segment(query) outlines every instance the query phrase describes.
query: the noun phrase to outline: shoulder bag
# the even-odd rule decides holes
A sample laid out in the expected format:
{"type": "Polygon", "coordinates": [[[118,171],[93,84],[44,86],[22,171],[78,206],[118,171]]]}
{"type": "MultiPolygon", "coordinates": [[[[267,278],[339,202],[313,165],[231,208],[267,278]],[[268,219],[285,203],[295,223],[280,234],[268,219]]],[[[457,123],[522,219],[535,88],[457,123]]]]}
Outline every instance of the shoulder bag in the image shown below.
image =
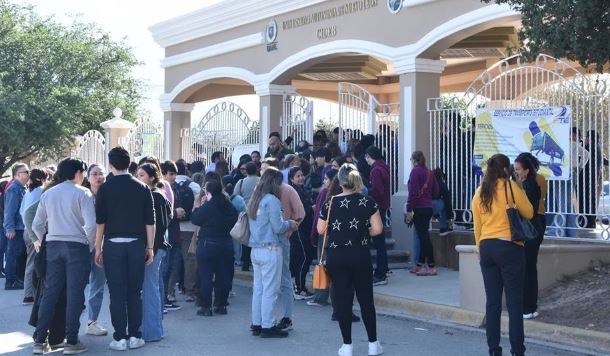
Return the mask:
{"type": "Polygon", "coordinates": [[[248,245],[249,240],[250,236],[249,221],[248,217],[247,212],[241,212],[238,217],[237,221],[232,229],[231,228],[230,234],[232,238],[238,241],[244,245],[248,245]]]}
{"type": "Polygon", "coordinates": [[[523,218],[520,214],[517,208],[512,187],[510,180],[505,180],[505,195],[507,203],[506,209],[508,217],[511,233],[511,240],[513,241],[522,242],[536,239],[538,234],[536,229],[532,223],[528,220],[523,218]],[[513,207],[509,207],[507,191],[507,184],[510,188],[513,203],[513,207]]]}
{"type": "Polygon", "coordinates": [[[313,279],[313,288],[319,290],[324,290],[329,288],[330,282],[330,278],[326,269],[325,262],[325,256],[326,244],[328,236],[330,214],[332,207],[332,202],[333,198],[331,197],[329,204],[327,215],[326,224],[324,235],[322,248],[319,260],[314,270],[313,279]]]}

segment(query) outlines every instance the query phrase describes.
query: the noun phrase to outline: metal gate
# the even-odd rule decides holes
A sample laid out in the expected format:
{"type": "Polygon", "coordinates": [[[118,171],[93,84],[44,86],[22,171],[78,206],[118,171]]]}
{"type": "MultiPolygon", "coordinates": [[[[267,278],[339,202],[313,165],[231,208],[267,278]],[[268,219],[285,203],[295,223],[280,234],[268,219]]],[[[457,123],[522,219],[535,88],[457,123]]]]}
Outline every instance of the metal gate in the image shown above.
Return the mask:
{"type": "MultiPolygon", "coordinates": [[[[338,141],[342,152],[351,152],[363,135],[370,134],[375,135],[375,145],[380,148],[386,161],[390,167],[391,183],[391,193],[394,194],[398,188],[399,153],[398,149],[399,127],[399,104],[395,103],[389,104],[381,104],[373,94],[358,85],[352,83],[340,82],[339,87],[339,137],[338,141]]],[[[390,210],[386,219],[386,225],[390,226],[390,210]]]]}
{"type": "Polygon", "coordinates": [[[572,106],[572,125],[578,132],[570,143],[571,151],[586,150],[590,158],[585,166],[579,168],[571,161],[571,180],[548,180],[549,191],[546,202],[548,234],[557,236],[572,237],[580,235],[609,237],[608,218],[610,214],[610,198],[608,187],[609,170],[604,156],[608,153],[609,113],[608,89],[604,80],[585,76],[568,64],[555,58],[541,54],[532,62],[528,62],[519,54],[500,61],[481,74],[470,86],[462,97],[445,97],[428,99],[430,117],[431,147],[431,167],[441,167],[447,175],[447,182],[453,198],[454,216],[457,222],[467,226],[472,224],[471,199],[482,177],[482,172],[476,172],[472,163],[474,144],[474,124],[477,108],[500,109],[523,108],[535,108],[568,105],[572,106]]]}
{"type": "Polygon", "coordinates": [[[160,124],[153,121],[147,118],[148,119],[138,119],[134,122],[134,126],[129,131],[127,135],[119,140],[121,145],[128,150],[132,159],[136,161],[145,156],[153,156],[159,159],[163,159],[163,131],[160,124]]]}
{"type": "Polygon", "coordinates": [[[75,156],[86,162],[88,165],[95,164],[106,165],[106,145],[104,136],[98,130],[90,130],[85,133],[76,149],[75,156]]]}
{"type": "Polygon", "coordinates": [[[280,121],[282,132],[282,138],[293,137],[293,141],[290,148],[297,153],[298,144],[300,141],[305,140],[312,144],[313,136],[313,101],[301,96],[292,94],[283,95],[283,114],[280,121]]]}
{"type": "Polygon", "coordinates": [[[181,129],[182,149],[182,157],[189,162],[198,160],[203,161],[206,165],[210,163],[212,154],[217,151],[223,153],[231,169],[236,165],[241,154],[249,153],[256,148],[257,151],[260,139],[259,121],[253,121],[241,107],[231,102],[221,102],[210,109],[194,128],[181,129]]]}

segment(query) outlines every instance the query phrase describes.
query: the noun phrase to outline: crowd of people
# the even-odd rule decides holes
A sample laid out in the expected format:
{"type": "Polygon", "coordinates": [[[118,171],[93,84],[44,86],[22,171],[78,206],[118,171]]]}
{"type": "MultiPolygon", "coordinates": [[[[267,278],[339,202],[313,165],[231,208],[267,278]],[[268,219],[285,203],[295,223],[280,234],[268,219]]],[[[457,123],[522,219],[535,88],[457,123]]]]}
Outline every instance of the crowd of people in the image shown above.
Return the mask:
{"type": "MultiPolygon", "coordinates": [[[[228,315],[235,268],[253,272],[251,333],[264,338],[285,338],[293,328],[294,301],[305,300],[310,307],[332,305],[332,319],[338,321],[343,340],[338,355],[352,355],[351,325],[361,319],[352,312],[354,294],[358,300],[369,343],[369,356],[384,353],[377,336],[373,286],[387,284],[389,272],[384,232],[390,204],[392,171],[385,159],[384,150],[374,145],[375,138],[364,136],[345,147],[316,133],[316,147],[304,141],[298,143],[296,153],[290,150],[290,138],[283,142],[278,133],[272,133],[265,156],[256,151],[242,156],[231,172],[222,152],[213,153],[213,162],[160,161],[154,157],[145,157],[134,163],[125,149],[117,146],[108,152],[109,172],[102,166],[67,157],[56,167],[31,170],[22,163],[12,166],[13,179],[2,188],[3,227],[8,243],[5,289],[24,289],[23,304],[33,304],[30,324],[35,327],[33,354],[64,348],[64,354],[77,354],[88,350],[78,339],[82,309],[87,308],[87,335],[107,336],[108,330],[98,322],[106,285],[110,296],[110,314],[113,330],[110,350],[135,349],[164,338],[163,315],[181,309],[175,298],[177,290],[185,295],[185,302],[198,304],[197,316],[228,315]],[[306,280],[314,259],[324,262],[332,283],[329,289],[308,290],[306,280]],[[230,235],[241,213],[248,215],[249,242],[243,245],[230,235]],[[374,269],[370,249],[377,249],[374,269]]],[[[527,152],[516,159],[513,167],[505,155],[491,157],[482,183],[473,199],[474,230],[487,294],[487,336],[491,355],[499,355],[499,322],[503,288],[507,291],[512,353],[523,355],[523,319],[537,317],[537,255],[545,230],[544,203],[547,182],[537,172],[540,163],[527,152]],[[540,234],[536,240],[513,243],[505,208],[509,202],[503,191],[508,183],[515,192],[512,202],[523,216],[535,224],[540,234]]],[[[404,223],[414,227],[418,247],[411,272],[421,277],[438,275],[430,235],[431,218],[438,216],[441,236],[450,232],[451,198],[442,169],[429,169],[422,151],[412,152],[408,192],[404,213],[404,223]]]]}

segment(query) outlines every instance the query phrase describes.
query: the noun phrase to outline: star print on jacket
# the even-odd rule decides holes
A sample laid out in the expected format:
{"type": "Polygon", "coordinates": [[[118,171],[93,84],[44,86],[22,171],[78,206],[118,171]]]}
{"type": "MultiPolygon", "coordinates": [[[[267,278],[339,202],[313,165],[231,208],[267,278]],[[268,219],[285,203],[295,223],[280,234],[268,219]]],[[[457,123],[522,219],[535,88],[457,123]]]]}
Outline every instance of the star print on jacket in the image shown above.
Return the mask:
{"type": "Polygon", "coordinates": [[[334,220],[336,221],[332,224],[332,229],[335,230],[341,231],[340,230],[341,221],[340,223],[338,220],[334,220]]]}
{"type": "Polygon", "coordinates": [[[358,206],[362,206],[366,207],[368,202],[369,201],[365,198],[367,197],[361,197],[363,198],[359,200],[359,202],[358,206]]]}
{"type": "Polygon", "coordinates": [[[353,194],[336,196],[330,204],[323,206],[320,212],[319,218],[327,222],[327,248],[333,249],[334,253],[339,253],[340,250],[348,248],[366,248],[370,245],[369,240],[369,231],[367,226],[369,225],[371,216],[378,212],[375,201],[370,197],[357,193],[353,194]]]}
{"type": "Polygon", "coordinates": [[[354,218],[352,218],[354,219],[349,222],[350,223],[350,227],[348,228],[352,229],[353,228],[357,230],[358,229],[358,225],[359,221],[354,218]]]}
{"type": "Polygon", "coordinates": [[[349,209],[349,200],[347,198],[343,199],[340,203],[341,204],[340,207],[342,208],[344,207],[349,209]]]}

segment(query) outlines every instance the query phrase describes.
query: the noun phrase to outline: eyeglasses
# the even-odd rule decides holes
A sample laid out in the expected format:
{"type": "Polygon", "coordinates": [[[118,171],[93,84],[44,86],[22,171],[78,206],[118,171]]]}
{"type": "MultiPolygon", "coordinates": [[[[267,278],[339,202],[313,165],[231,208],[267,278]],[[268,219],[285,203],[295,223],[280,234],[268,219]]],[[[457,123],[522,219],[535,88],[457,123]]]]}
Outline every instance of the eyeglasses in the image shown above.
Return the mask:
{"type": "Polygon", "coordinates": [[[16,173],[19,174],[24,173],[29,175],[30,173],[30,171],[28,170],[24,170],[26,171],[20,171],[16,173]]]}

